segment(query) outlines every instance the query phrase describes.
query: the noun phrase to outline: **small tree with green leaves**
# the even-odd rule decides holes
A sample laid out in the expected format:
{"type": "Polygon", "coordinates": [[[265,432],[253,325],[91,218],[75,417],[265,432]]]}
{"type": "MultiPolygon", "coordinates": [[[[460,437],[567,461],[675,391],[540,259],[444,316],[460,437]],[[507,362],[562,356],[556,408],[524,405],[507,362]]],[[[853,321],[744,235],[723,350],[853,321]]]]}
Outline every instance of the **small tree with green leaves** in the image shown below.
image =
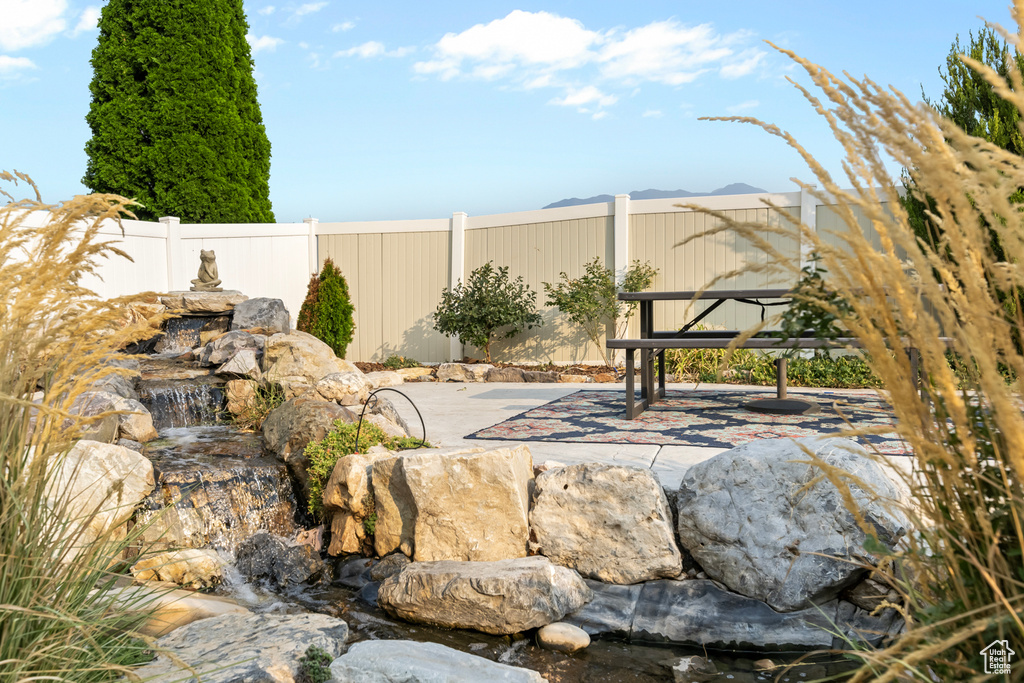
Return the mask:
{"type": "Polygon", "coordinates": [[[352,305],[346,280],[336,267],[331,258],[327,258],[319,274],[312,276],[308,285],[307,295],[300,309],[297,319],[297,328],[314,336],[328,344],[339,358],[345,358],[348,346],[352,341],[355,329],[354,316],[354,306],[352,305]]]}
{"type": "Polygon", "coordinates": [[[578,278],[571,278],[564,272],[560,273],[561,282],[556,284],[542,283],[548,298],[547,305],[556,307],[574,323],[582,327],[590,340],[598,349],[606,365],[612,365],[603,342],[607,325],[611,324],[616,335],[621,335],[637,307],[637,302],[620,302],[617,297],[619,291],[636,292],[647,289],[658,272],[656,268],[636,260],[623,276],[621,282],[617,284],[614,272],[602,265],[600,258],[596,258],[585,265],[585,274],[578,278]]]}
{"type": "Polygon", "coordinates": [[[484,350],[487,362],[491,362],[490,348],[492,341],[499,337],[499,330],[503,330],[500,336],[510,338],[542,324],[542,319],[536,308],[536,293],[525,284],[521,276],[512,281],[509,275],[507,266],[496,268],[489,262],[471,272],[466,283],[459,282],[453,289],[443,289],[442,299],[434,315],[434,329],[444,334],[457,336],[461,343],[475,346],[484,350]]]}

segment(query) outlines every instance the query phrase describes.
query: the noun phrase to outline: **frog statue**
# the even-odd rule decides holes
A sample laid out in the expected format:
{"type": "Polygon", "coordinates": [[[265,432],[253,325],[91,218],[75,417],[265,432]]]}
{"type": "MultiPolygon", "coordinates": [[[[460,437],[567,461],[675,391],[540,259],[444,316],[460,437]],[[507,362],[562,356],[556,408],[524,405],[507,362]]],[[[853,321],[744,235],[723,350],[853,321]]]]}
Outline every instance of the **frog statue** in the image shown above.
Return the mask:
{"type": "Polygon", "coordinates": [[[219,292],[223,290],[218,285],[222,282],[218,277],[218,270],[216,262],[216,256],[214,250],[201,250],[200,256],[201,262],[197,279],[191,280],[192,284],[191,291],[202,292],[219,292]]]}

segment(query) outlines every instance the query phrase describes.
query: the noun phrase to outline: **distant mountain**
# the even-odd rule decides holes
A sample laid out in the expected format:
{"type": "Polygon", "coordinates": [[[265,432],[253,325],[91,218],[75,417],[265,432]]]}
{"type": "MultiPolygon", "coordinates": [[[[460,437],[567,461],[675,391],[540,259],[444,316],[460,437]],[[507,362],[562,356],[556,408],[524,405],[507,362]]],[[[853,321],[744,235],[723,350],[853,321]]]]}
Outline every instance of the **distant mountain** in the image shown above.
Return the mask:
{"type": "MultiPolygon", "coordinates": [[[[742,183],[734,183],[710,192],[690,192],[685,190],[667,191],[651,189],[629,192],[631,199],[679,198],[705,196],[764,193],[765,190],[742,183]]],[[[561,200],[543,207],[545,209],[614,201],[614,196],[603,194],[583,199],[575,198],[561,200]]]]}

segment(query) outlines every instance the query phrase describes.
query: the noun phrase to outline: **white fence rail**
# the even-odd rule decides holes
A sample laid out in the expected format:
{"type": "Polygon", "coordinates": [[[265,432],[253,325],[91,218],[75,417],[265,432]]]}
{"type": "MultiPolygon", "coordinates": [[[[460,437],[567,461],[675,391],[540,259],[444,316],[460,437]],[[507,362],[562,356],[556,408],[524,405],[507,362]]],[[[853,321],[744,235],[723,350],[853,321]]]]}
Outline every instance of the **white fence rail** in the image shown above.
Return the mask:
{"type": "MultiPolygon", "coordinates": [[[[810,225],[832,225],[819,202],[806,192],[630,201],[628,195],[618,195],[613,202],[474,217],[458,212],[445,219],[328,223],[313,219],[291,224],[183,224],[171,216],[154,223],[131,220],[105,225],[102,231],[134,260],[112,259],[101,266],[99,278],[86,284],[105,298],[150,291],[187,290],[198,272],[200,249],[215,249],[223,289],[238,289],[250,297],[282,298],[295,320],[310,276],[331,256],[347,279],[355,307],[356,333],[347,357],[356,360],[380,360],[393,353],[413,357],[421,361],[440,361],[479,353],[433,331],[431,316],[445,287],[450,287],[488,260],[508,268],[538,292],[538,304],[544,305],[543,282],[556,282],[563,271],[573,278],[582,274],[584,265],[594,258],[620,273],[635,259],[655,264],[660,271],[652,289],[695,289],[716,275],[763,256],[731,234],[696,241],[677,249],[678,241],[713,224],[712,218],[676,205],[684,202],[727,213],[739,219],[779,225],[782,215],[765,207],[765,199],[810,225]]],[[[546,326],[491,348],[498,358],[542,362],[592,361],[601,358],[580,331],[567,325],[557,311],[542,307],[546,326]]],[[[689,313],[683,303],[657,313],[659,320],[670,324],[689,313]]],[[[724,314],[708,321],[739,328],[751,323],[740,314],[724,314]]],[[[751,287],[792,284],[739,280],[719,286],[751,287]]],[[[777,243],[803,262],[807,245],[777,243]]],[[[45,221],[45,213],[31,218],[45,221]]]]}

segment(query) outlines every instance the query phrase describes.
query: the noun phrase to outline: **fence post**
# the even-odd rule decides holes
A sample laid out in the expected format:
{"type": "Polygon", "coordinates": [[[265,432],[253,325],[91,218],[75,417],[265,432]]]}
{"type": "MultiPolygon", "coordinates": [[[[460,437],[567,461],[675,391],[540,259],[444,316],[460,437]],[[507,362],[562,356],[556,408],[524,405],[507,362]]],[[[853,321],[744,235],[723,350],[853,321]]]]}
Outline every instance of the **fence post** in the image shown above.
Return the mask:
{"type": "Polygon", "coordinates": [[[160,223],[164,225],[166,229],[165,247],[166,253],[167,279],[166,288],[168,292],[175,291],[176,278],[174,269],[181,258],[181,241],[180,218],[171,216],[165,216],[158,219],[160,223]]]}
{"type": "MultiPolygon", "coordinates": [[[[808,189],[817,188],[815,184],[808,187],[801,187],[800,200],[800,214],[801,222],[813,231],[817,233],[817,218],[816,214],[817,198],[810,193],[808,189]]],[[[811,244],[805,239],[801,239],[800,246],[800,269],[813,265],[810,259],[813,250],[811,244]]]]}
{"type": "MultiPolygon", "coordinates": [[[[450,262],[449,289],[453,289],[463,278],[465,265],[465,231],[468,215],[464,212],[453,212],[450,227],[450,262]]],[[[449,360],[454,361],[460,360],[464,354],[464,348],[458,337],[453,335],[450,339],[449,360]]]]}
{"type": "Polygon", "coordinates": [[[318,218],[309,217],[303,220],[308,229],[308,263],[309,275],[311,276],[317,273],[319,269],[318,250],[318,245],[316,232],[318,224],[318,218]]]}
{"type": "Polygon", "coordinates": [[[629,268],[629,208],[630,196],[626,194],[617,194],[614,201],[613,226],[613,248],[614,262],[612,268],[618,277],[622,277],[629,268]]]}

